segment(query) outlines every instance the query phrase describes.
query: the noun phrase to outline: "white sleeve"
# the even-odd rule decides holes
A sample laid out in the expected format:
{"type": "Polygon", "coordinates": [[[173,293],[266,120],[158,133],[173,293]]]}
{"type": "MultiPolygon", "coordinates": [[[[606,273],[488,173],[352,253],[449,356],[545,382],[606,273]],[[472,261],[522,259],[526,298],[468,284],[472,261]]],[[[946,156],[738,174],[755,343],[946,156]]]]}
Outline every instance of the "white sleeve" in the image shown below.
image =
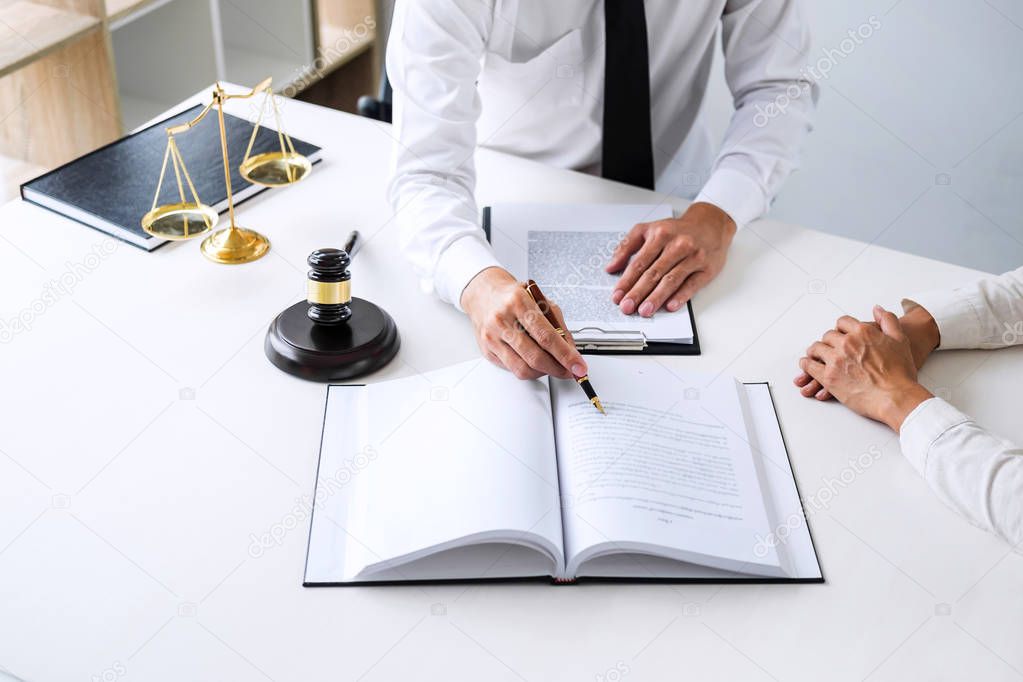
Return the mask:
{"type": "Polygon", "coordinates": [[[722,18],[722,36],[726,79],[732,95],[735,110],[710,176],[695,200],[714,204],[729,214],[739,227],[765,214],[787,176],[798,166],[801,145],[811,128],[820,90],[807,71],[811,48],[811,37],[799,0],[728,0],[722,18]]]}
{"type": "Polygon", "coordinates": [[[900,431],[900,440],[902,452],[943,502],[954,509],[974,524],[1001,537],[1014,546],[1023,543],[1023,450],[990,433],[940,398],[931,398],[918,405],[905,420],[900,431]]]}
{"type": "Polygon", "coordinates": [[[387,70],[393,89],[393,134],[392,179],[388,191],[399,232],[400,247],[419,277],[424,289],[457,306],[463,289],[479,271],[498,264],[478,223],[478,210],[474,199],[476,128],[481,106],[476,84],[493,17],[493,3],[480,0],[397,0],[386,56],[387,70]]]}
{"type": "Polygon", "coordinates": [[[934,318],[939,329],[941,349],[971,348],[994,349],[1023,343],[1023,267],[996,277],[985,278],[969,285],[951,290],[939,290],[915,295],[902,301],[903,308],[906,313],[917,307],[922,307],[934,318]]]}

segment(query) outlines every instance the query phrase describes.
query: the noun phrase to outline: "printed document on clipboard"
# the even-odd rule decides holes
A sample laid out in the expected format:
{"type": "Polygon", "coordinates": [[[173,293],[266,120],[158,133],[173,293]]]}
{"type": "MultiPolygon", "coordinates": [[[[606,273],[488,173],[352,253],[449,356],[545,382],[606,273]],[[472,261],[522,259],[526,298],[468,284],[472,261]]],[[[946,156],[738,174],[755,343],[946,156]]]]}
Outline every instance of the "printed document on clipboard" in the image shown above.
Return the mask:
{"type": "Polygon", "coordinates": [[[677,312],[659,311],[649,318],[623,314],[610,298],[620,274],[607,274],[604,269],[617,245],[634,225],[672,217],[672,206],[665,204],[626,205],[616,204],[500,204],[484,208],[483,227],[499,261],[519,280],[534,279],[549,298],[560,306],[578,349],[590,353],[700,354],[700,347],[691,303],[677,312]]]}

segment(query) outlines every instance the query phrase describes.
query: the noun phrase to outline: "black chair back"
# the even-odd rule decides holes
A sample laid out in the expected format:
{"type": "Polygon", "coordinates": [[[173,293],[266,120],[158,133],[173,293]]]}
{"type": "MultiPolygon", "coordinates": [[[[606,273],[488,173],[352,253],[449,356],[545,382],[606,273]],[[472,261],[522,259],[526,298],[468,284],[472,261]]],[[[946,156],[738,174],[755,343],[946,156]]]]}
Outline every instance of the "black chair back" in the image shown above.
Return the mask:
{"type": "MultiPolygon", "coordinates": [[[[365,95],[360,97],[357,102],[357,110],[360,115],[380,121],[390,123],[392,122],[392,89],[387,74],[385,58],[382,61],[379,92],[377,96],[365,95]]],[[[378,19],[378,38],[383,55],[386,55],[386,47],[394,6],[393,0],[377,0],[376,7],[378,19]]]]}

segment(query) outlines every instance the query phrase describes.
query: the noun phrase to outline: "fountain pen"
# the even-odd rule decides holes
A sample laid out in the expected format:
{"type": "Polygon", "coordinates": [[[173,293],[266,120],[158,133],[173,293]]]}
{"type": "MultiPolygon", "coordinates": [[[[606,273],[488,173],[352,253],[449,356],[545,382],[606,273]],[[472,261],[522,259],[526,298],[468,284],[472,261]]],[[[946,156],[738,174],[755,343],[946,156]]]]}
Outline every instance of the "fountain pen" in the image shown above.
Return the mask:
{"type": "MultiPolygon", "coordinates": [[[[530,279],[523,286],[538,306],[546,319],[560,336],[565,337],[565,331],[554,314],[553,309],[535,281],[530,279]]],[[[587,376],[574,378],[582,388],[589,400],[602,414],[606,413],[600,401],[587,376]]]]}

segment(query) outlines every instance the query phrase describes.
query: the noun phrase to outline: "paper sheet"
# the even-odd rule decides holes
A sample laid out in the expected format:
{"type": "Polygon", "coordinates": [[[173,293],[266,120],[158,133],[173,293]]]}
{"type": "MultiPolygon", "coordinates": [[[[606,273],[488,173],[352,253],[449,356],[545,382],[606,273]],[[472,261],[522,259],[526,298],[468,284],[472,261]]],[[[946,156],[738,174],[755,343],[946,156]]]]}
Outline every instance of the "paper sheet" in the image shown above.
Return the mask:
{"type": "Polygon", "coordinates": [[[578,338],[593,330],[641,332],[651,341],[691,342],[694,336],[687,308],[674,313],[661,311],[649,318],[623,314],[610,298],[620,275],[605,273],[604,268],[619,242],[635,224],[672,217],[670,205],[509,205],[491,207],[491,241],[498,259],[519,279],[535,279],[547,297],[562,308],[570,331],[578,338]]]}

